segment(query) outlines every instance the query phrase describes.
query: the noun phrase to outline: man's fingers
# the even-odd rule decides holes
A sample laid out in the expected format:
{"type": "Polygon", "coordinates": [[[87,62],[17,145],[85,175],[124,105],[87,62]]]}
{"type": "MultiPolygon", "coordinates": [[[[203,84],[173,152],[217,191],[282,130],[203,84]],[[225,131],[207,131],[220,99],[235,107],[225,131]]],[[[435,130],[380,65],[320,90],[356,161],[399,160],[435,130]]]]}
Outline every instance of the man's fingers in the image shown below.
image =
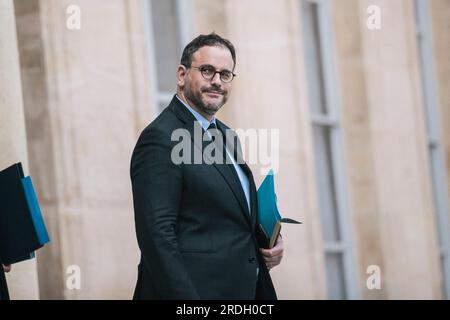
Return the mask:
{"type": "Polygon", "coordinates": [[[264,259],[266,263],[270,263],[274,262],[281,261],[282,257],[282,255],[277,255],[279,256],[269,257],[264,257],[264,259]]]}
{"type": "Polygon", "coordinates": [[[281,262],[281,257],[276,257],[278,258],[265,259],[265,261],[266,265],[269,269],[274,267],[275,266],[279,265],[281,262]]]}
{"type": "Polygon", "coordinates": [[[10,272],[11,269],[11,265],[3,265],[4,272],[10,272]]]}
{"type": "Polygon", "coordinates": [[[273,257],[278,255],[282,253],[284,251],[280,248],[277,248],[275,247],[271,249],[261,249],[263,256],[269,257],[273,257]]]}
{"type": "Polygon", "coordinates": [[[280,264],[279,262],[277,263],[266,263],[266,265],[269,270],[280,264]]]}
{"type": "Polygon", "coordinates": [[[271,249],[260,249],[267,267],[269,271],[270,270],[274,267],[280,264],[282,259],[284,250],[283,241],[280,235],[277,240],[276,245],[271,249]]]}
{"type": "Polygon", "coordinates": [[[265,261],[266,264],[269,264],[275,262],[275,260],[270,258],[266,258],[265,261]]]}
{"type": "Polygon", "coordinates": [[[274,255],[268,256],[263,256],[264,260],[267,262],[277,261],[281,261],[281,260],[283,256],[283,252],[278,252],[274,255]]]}

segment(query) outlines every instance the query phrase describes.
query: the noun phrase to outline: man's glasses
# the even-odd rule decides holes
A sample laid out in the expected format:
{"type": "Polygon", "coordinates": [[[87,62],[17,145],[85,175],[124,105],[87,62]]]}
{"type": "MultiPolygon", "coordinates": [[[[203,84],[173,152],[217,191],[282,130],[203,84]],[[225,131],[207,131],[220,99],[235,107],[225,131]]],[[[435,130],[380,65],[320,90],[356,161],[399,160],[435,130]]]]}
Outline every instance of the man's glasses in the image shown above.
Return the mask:
{"type": "Polygon", "coordinates": [[[214,78],[216,73],[219,73],[221,81],[225,83],[229,83],[233,80],[236,75],[231,71],[227,70],[217,71],[216,70],[212,65],[203,65],[199,67],[191,66],[191,68],[193,68],[198,69],[201,73],[204,79],[209,80],[213,79],[214,78]]]}

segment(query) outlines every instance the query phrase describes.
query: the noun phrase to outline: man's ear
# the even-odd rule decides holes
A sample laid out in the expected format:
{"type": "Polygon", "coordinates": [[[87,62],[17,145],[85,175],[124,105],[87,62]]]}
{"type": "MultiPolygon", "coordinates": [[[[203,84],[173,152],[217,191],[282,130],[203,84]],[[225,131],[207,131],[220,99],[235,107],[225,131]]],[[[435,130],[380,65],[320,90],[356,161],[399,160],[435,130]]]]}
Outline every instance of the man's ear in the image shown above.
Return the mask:
{"type": "Polygon", "coordinates": [[[183,87],[185,83],[185,77],[187,72],[187,68],[183,65],[179,65],[177,69],[177,84],[179,87],[183,87]]]}

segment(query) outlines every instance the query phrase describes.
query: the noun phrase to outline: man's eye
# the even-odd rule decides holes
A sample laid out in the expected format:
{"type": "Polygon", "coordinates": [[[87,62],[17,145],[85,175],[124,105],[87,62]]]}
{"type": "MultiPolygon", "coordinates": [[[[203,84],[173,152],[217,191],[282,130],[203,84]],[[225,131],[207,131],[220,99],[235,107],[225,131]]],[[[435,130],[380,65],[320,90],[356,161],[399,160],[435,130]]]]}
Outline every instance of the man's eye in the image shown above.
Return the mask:
{"type": "Polygon", "coordinates": [[[215,71],[211,68],[203,68],[202,71],[203,73],[207,74],[211,74],[215,71]]]}
{"type": "Polygon", "coordinates": [[[224,79],[230,79],[231,77],[231,72],[223,71],[225,72],[221,72],[221,77],[224,79]]]}

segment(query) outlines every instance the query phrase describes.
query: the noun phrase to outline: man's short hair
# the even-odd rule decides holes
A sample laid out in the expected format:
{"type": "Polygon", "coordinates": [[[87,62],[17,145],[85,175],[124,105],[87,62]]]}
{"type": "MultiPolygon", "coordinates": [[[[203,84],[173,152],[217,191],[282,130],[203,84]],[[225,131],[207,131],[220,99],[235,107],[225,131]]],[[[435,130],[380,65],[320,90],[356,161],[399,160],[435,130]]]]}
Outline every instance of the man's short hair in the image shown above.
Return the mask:
{"type": "Polygon", "coordinates": [[[234,63],[233,70],[236,64],[236,54],[235,49],[233,45],[229,40],[225,39],[213,32],[207,35],[200,35],[194,39],[184,48],[181,59],[180,64],[186,66],[184,67],[191,68],[192,58],[193,54],[202,47],[207,46],[223,47],[229,50],[231,54],[234,63]]]}

